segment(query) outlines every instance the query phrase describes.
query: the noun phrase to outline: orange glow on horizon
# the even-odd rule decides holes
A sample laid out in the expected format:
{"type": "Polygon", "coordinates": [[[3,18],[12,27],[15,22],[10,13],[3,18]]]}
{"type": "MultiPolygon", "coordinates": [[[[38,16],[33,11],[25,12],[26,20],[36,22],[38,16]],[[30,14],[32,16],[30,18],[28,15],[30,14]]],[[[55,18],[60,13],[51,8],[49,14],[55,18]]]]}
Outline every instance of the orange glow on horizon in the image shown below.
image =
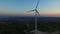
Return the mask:
{"type": "Polygon", "coordinates": [[[60,16],[60,14],[41,14],[41,16],[60,16]]]}

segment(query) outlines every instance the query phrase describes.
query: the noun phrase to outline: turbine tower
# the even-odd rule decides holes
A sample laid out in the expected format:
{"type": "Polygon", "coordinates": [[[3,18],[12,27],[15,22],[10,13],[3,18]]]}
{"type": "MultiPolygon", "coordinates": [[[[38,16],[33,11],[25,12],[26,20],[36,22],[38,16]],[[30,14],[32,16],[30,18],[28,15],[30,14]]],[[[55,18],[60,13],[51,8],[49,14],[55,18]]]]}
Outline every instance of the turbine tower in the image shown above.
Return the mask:
{"type": "Polygon", "coordinates": [[[37,34],[37,30],[38,32],[37,27],[37,16],[41,16],[40,15],[37,9],[38,5],[40,0],[38,0],[37,4],[36,5],[35,9],[28,11],[29,12],[35,12],[35,34],[37,34]]]}

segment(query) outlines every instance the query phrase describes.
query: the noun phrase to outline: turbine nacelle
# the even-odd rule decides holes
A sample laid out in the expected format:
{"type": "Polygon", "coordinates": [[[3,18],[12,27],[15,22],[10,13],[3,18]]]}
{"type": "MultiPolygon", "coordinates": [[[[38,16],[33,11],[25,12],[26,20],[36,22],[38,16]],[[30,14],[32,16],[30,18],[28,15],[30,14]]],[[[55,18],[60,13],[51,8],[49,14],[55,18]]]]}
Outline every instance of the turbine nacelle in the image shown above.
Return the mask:
{"type": "Polygon", "coordinates": [[[40,15],[37,9],[34,9],[26,12],[35,12],[35,15],[36,13],[39,17],[40,15]]]}

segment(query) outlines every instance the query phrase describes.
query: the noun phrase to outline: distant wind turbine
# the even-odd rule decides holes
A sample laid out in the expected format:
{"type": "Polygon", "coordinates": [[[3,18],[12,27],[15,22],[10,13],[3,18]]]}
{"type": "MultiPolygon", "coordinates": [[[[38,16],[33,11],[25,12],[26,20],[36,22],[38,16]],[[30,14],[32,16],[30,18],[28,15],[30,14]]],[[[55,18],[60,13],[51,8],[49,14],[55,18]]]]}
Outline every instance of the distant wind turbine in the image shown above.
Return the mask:
{"type": "Polygon", "coordinates": [[[38,5],[40,0],[38,0],[37,4],[35,8],[35,9],[27,11],[30,12],[35,12],[35,34],[37,34],[37,30],[38,32],[37,27],[37,19],[38,17],[36,16],[40,16],[40,15],[37,9],[38,5]]]}

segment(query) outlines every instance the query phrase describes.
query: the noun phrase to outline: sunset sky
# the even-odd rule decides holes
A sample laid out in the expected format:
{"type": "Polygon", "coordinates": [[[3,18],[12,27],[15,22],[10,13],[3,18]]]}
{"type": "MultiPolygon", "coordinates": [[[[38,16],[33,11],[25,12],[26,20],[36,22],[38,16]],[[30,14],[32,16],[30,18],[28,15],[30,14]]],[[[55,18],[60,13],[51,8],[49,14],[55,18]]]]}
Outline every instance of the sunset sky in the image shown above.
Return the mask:
{"type": "MultiPolygon", "coordinates": [[[[37,1],[38,0],[0,0],[0,15],[10,14],[11,15],[33,15],[34,13],[35,12],[27,13],[27,11],[28,11],[35,8],[37,1]]],[[[41,16],[60,16],[60,0],[40,0],[39,7],[38,5],[38,10],[41,16]]]]}

